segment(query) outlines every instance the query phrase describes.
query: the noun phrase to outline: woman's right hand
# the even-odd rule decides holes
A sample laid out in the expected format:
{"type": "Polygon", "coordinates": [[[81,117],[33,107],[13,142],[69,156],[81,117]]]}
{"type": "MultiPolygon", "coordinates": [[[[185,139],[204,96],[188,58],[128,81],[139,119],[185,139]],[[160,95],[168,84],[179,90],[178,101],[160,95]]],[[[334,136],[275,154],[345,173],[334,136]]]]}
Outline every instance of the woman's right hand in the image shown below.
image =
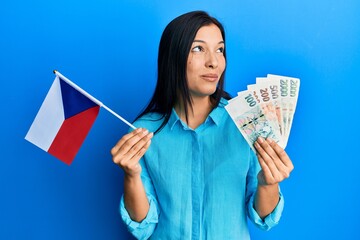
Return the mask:
{"type": "Polygon", "coordinates": [[[152,136],[153,138],[153,133],[149,133],[148,130],[142,128],[138,128],[122,137],[111,150],[113,162],[122,168],[128,177],[133,177],[141,174],[141,166],[138,162],[145,153],[150,145],[152,136]]]}

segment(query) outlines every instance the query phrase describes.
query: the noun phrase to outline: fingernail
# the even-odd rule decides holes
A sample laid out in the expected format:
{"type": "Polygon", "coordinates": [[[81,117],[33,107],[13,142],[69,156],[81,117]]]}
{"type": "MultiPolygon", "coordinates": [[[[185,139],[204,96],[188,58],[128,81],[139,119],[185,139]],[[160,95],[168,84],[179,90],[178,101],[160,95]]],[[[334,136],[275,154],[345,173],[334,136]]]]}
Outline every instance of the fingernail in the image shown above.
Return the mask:
{"type": "Polygon", "coordinates": [[[267,138],[266,140],[270,145],[273,141],[273,140],[269,138],[267,138]]]}
{"type": "Polygon", "coordinates": [[[255,141],[254,144],[256,148],[260,147],[259,143],[255,141]]]}
{"type": "Polygon", "coordinates": [[[145,130],[144,128],[143,135],[147,135],[149,131],[146,129],[145,130]]]}
{"type": "Polygon", "coordinates": [[[264,140],[260,135],[257,140],[257,142],[262,143],[264,142],[264,140]]]}

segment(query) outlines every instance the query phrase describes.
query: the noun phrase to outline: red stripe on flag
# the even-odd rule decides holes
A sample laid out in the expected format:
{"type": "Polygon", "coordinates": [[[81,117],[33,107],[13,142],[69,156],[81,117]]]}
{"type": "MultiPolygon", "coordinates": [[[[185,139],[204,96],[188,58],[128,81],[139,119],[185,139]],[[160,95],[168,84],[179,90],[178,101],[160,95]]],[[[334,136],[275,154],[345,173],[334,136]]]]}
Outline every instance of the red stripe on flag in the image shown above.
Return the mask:
{"type": "Polygon", "coordinates": [[[69,165],[71,164],[81,146],[92,126],[99,112],[100,106],[96,106],[91,108],[90,108],[65,120],[60,128],[60,129],[50,147],[47,152],[64,162],[69,165]]]}

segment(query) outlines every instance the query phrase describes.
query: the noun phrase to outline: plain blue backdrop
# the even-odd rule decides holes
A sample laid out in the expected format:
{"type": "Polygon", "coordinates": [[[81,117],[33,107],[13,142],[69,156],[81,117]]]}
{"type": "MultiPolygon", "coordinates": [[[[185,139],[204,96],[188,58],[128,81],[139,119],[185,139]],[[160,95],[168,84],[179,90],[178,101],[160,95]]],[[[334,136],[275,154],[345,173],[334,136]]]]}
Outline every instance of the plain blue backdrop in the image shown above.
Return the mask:
{"type": "Polygon", "coordinates": [[[335,239],[360,239],[359,224],[360,209],[359,176],[360,160],[358,134],[360,56],[360,2],[356,0],[320,0],[316,1],[276,0],[171,1],[163,0],[142,1],[118,0],[89,1],[79,0],[46,1],[4,0],[0,5],[0,91],[1,103],[0,138],[1,142],[0,193],[0,239],[132,239],[120,219],[118,205],[123,189],[123,172],[112,163],[109,151],[119,138],[127,132],[128,127],[103,108],[71,167],[65,164],[28,142],[24,138],[54,78],[52,70],[56,69],[131,122],[147,103],[154,89],[156,77],[157,47],[162,32],[167,23],[180,14],[193,10],[206,10],[224,24],[227,35],[226,43],[228,56],[226,89],[234,95],[256,79],[269,73],[301,78],[300,96],[287,151],[294,163],[295,169],[290,178],[281,184],[285,199],[285,209],[280,224],[267,233],[251,226],[252,239],[272,240],[335,239]]]}

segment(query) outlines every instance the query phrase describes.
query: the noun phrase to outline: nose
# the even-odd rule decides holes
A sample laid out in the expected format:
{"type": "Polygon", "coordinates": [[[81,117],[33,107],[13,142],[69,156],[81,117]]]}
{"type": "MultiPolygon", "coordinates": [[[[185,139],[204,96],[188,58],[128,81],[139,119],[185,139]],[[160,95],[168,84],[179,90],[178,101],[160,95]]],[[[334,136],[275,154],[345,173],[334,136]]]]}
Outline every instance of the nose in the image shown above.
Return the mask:
{"type": "Polygon", "coordinates": [[[207,52],[206,61],[206,67],[209,68],[210,68],[214,69],[218,67],[218,60],[216,54],[217,53],[207,52]]]}

